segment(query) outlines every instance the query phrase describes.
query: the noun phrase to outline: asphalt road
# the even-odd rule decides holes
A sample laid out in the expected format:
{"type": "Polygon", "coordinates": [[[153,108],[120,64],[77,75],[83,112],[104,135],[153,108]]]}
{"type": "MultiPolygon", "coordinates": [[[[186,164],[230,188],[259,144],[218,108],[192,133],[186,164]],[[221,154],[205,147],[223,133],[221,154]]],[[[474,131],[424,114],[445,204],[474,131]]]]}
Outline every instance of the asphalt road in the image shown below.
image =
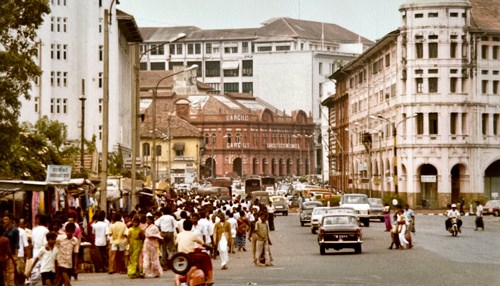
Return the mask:
{"type": "MultiPolygon", "coordinates": [[[[453,237],[444,230],[444,216],[417,215],[416,222],[417,233],[413,236],[415,247],[410,250],[387,250],[390,243],[388,232],[384,232],[384,224],[373,221],[368,228],[363,228],[363,254],[356,254],[350,249],[338,251],[329,250],[326,255],[320,255],[315,235],[311,234],[309,226],[301,228],[297,214],[291,214],[286,217],[275,218],[276,230],[272,234],[274,263],[274,267],[255,267],[252,262],[250,244],[247,252],[240,252],[230,255],[229,270],[219,270],[219,261],[214,261],[215,275],[215,285],[403,285],[500,285],[500,217],[485,217],[485,231],[474,231],[474,217],[464,217],[462,232],[458,237],[453,237]]],[[[105,286],[118,284],[122,286],[129,285],[173,285],[173,273],[169,270],[161,278],[132,280],[123,275],[93,274],[80,274],[79,281],[74,281],[73,285],[105,286]]]]}

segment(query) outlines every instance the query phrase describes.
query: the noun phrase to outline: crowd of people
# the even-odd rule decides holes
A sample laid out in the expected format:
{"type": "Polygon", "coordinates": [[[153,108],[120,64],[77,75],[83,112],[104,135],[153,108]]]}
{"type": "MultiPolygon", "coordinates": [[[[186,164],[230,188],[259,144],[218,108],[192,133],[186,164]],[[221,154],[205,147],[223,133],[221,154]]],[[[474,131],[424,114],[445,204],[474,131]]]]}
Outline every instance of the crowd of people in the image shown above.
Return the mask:
{"type": "Polygon", "coordinates": [[[160,206],[146,208],[139,205],[129,213],[114,211],[107,213],[103,210],[84,210],[73,207],[48,215],[37,215],[31,231],[24,221],[7,213],[3,218],[3,226],[0,230],[0,286],[17,285],[16,277],[24,276],[28,279],[41,279],[45,285],[71,285],[71,279],[78,279],[79,265],[86,262],[82,260],[82,249],[87,246],[90,250],[93,271],[114,274],[126,274],[131,278],[160,277],[164,271],[170,269],[169,261],[176,252],[190,253],[201,247],[220,263],[220,269],[228,270],[231,254],[247,251],[247,243],[251,244],[253,263],[257,266],[272,266],[272,262],[269,217],[274,216],[272,206],[261,204],[258,200],[242,199],[236,196],[230,201],[225,201],[192,195],[165,200],[160,206]]]}

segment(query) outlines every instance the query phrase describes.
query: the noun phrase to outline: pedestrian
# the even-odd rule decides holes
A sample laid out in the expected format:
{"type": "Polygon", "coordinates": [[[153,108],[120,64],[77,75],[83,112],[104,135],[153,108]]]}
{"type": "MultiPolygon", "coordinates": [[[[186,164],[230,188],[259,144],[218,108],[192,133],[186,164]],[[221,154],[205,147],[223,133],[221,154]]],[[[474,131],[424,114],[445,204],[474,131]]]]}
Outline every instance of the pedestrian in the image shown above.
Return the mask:
{"type": "Polygon", "coordinates": [[[18,228],[14,225],[14,218],[12,215],[8,214],[3,217],[3,224],[4,230],[3,235],[7,237],[9,240],[10,246],[10,250],[12,254],[15,258],[17,264],[17,260],[19,249],[19,232],[18,228]]]}
{"type": "Polygon", "coordinates": [[[159,258],[159,244],[164,238],[162,237],[158,228],[154,223],[154,219],[152,215],[148,214],[146,218],[147,227],[145,231],[145,239],[142,251],[143,257],[143,272],[146,277],[152,277],[157,278],[162,275],[163,271],[159,258]]]}
{"type": "Polygon", "coordinates": [[[405,204],[404,213],[407,223],[409,233],[410,232],[415,233],[415,218],[414,211],[410,208],[408,204],[405,204]]]}
{"type": "Polygon", "coordinates": [[[480,202],[481,201],[476,201],[477,208],[476,209],[475,229],[476,232],[479,228],[481,228],[483,232],[484,230],[483,211],[483,207],[480,202]]]}
{"type": "Polygon", "coordinates": [[[127,240],[126,236],[127,234],[127,230],[126,226],[122,221],[122,217],[120,213],[113,213],[113,222],[109,228],[110,246],[110,250],[108,272],[110,274],[117,272],[122,274],[126,274],[124,262],[125,246],[127,240]]]}
{"type": "Polygon", "coordinates": [[[46,234],[47,245],[38,251],[38,254],[33,263],[27,274],[28,277],[31,276],[32,271],[34,266],[40,261],[40,269],[42,281],[42,285],[50,286],[55,285],[56,275],[56,259],[58,250],[55,246],[57,239],[57,234],[54,232],[50,232],[46,234]]]}
{"type": "Polygon", "coordinates": [[[15,274],[16,262],[15,257],[11,251],[10,243],[9,239],[0,232],[0,285],[8,286],[9,285],[15,285],[15,274]]]}
{"type": "MultiPolygon", "coordinates": [[[[14,217],[14,224],[17,228],[19,233],[19,248],[17,258],[17,266],[16,268],[18,273],[25,273],[26,257],[25,253],[29,245],[28,242],[27,234],[23,227],[22,229],[21,226],[21,221],[18,217],[14,217]]],[[[22,219],[23,221],[23,226],[24,224],[24,219],[22,219]]]]}
{"type": "Polygon", "coordinates": [[[145,237],[144,231],[139,227],[140,221],[139,217],[135,216],[132,220],[132,226],[128,230],[127,241],[128,239],[128,249],[129,257],[127,273],[130,279],[139,278],[142,276],[142,269],[140,269],[140,265],[139,261],[142,250],[143,244],[145,237]]]}
{"type": "Polygon", "coordinates": [[[162,266],[166,268],[168,259],[172,256],[175,251],[175,242],[174,233],[176,230],[176,220],[172,214],[172,211],[170,207],[163,207],[161,210],[162,214],[155,222],[155,224],[159,229],[163,238],[161,241],[161,262],[162,266]]]}
{"type": "Polygon", "coordinates": [[[268,218],[268,222],[270,232],[275,230],[274,219],[275,208],[274,207],[271,200],[270,199],[266,207],[267,208],[268,218]]]}
{"type": "Polygon", "coordinates": [[[264,212],[260,212],[259,219],[256,223],[255,228],[255,233],[257,238],[256,245],[256,252],[254,258],[254,264],[258,266],[272,266],[273,259],[270,252],[270,245],[272,245],[269,234],[269,227],[267,221],[268,214],[264,212]],[[261,264],[260,260],[262,256],[266,264],[261,264]]]}
{"type": "Polygon", "coordinates": [[[214,229],[215,242],[216,248],[219,252],[221,260],[221,270],[225,270],[228,269],[229,255],[229,246],[231,242],[231,228],[230,224],[226,221],[225,216],[222,212],[219,216],[220,221],[215,224],[214,229]]]}
{"type": "Polygon", "coordinates": [[[58,248],[56,257],[57,263],[56,276],[56,284],[64,283],[64,286],[68,286],[71,285],[70,278],[76,270],[78,251],[79,253],[78,243],[78,239],[74,237],[74,233],[76,228],[75,223],[67,223],[65,229],[65,234],[58,235],[56,242],[56,247],[58,248]]]}
{"type": "Polygon", "coordinates": [[[91,224],[92,232],[94,236],[94,245],[97,251],[96,250],[97,261],[93,261],[96,268],[96,272],[108,272],[109,257],[108,256],[109,253],[107,247],[107,241],[108,225],[104,221],[104,216],[99,212],[95,212],[97,213],[93,215],[98,219],[95,223],[91,224]]]}
{"type": "Polygon", "coordinates": [[[248,219],[245,212],[246,211],[240,210],[239,215],[240,215],[237,221],[238,227],[237,225],[236,240],[236,244],[238,251],[246,251],[245,245],[246,243],[246,236],[249,229],[250,228],[248,219]]]}
{"type": "Polygon", "coordinates": [[[393,246],[396,248],[394,249],[399,249],[401,245],[400,245],[398,229],[397,218],[397,211],[393,216],[392,222],[391,235],[391,244],[389,248],[389,249],[393,250],[393,246]]]}
{"type": "Polygon", "coordinates": [[[226,212],[226,216],[228,217],[227,221],[230,225],[231,229],[231,238],[230,249],[230,253],[235,253],[235,245],[237,228],[238,224],[237,220],[234,216],[234,214],[232,211],[228,210],[226,212]]]}
{"type": "Polygon", "coordinates": [[[392,229],[392,224],[391,219],[390,208],[389,204],[386,203],[384,207],[384,216],[385,230],[386,232],[390,232],[392,229]]]}
{"type": "Polygon", "coordinates": [[[397,218],[396,223],[397,221],[398,230],[397,230],[401,247],[404,249],[408,249],[412,248],[411,240],[411,238],[409,242],[408,238],[409,232],[407,231],[408,229],[408,223],[404,214],[403,208],[399,205],[397,207],[397,218]]]}
{"type": "Polygon", "coordinates": [[[33,247],[33,257],[37,257],[40,250],[45,247],[46,243],[47,243],[46,238],[47,233],[49,233],[49,228],[48,230],[49,223],[48,218],[46,215],[42,215],[38,214],[35,218],[35,225],[36,225],[32,230],[31,238],[33,247]]]}

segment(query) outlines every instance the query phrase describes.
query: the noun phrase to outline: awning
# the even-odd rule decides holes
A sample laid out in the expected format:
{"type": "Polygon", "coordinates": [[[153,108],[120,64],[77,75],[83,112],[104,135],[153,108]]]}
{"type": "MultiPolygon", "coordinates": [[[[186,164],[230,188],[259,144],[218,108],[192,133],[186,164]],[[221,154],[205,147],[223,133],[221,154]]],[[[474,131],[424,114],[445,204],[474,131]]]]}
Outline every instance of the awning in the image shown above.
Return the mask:
{"type": "Polygon", "coordinates": [[[174,143],[173,148],[173,150],[178,151],[183,151],[184,149],[185,143],[183,142],[176,142],[178,143],[174,143]]]}
{"type": "Polygon", "coordinates": [[[237,61],[226,61],[222,63],[222,68],[223,70],[227,70],[238,69],[239,67],[239,62],[237,61]]]}

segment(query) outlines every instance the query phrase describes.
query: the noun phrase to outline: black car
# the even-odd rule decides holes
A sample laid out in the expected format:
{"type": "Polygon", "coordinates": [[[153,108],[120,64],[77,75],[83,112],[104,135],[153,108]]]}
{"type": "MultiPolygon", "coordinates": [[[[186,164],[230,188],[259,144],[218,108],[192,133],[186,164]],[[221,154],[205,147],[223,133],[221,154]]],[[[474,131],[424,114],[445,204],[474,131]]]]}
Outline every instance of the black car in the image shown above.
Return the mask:
{"type": "Polygon", "coordinates": [[[327,249],[332,249],[339,250],[345,248],[353,248],[356,253],[361,253],[362,251],[361,229],[358,222],[358,218],[354,215],[348,214],[325,214],[322,219],[322,221],[318,236],[318,242],[320,249],[320,254],[324,255],[327,249]]]}

